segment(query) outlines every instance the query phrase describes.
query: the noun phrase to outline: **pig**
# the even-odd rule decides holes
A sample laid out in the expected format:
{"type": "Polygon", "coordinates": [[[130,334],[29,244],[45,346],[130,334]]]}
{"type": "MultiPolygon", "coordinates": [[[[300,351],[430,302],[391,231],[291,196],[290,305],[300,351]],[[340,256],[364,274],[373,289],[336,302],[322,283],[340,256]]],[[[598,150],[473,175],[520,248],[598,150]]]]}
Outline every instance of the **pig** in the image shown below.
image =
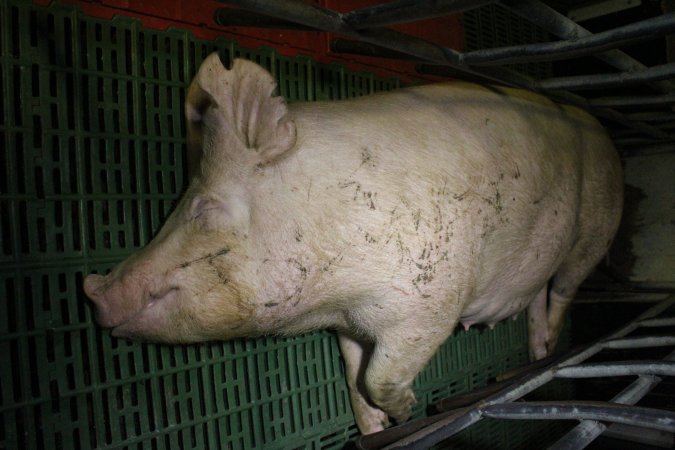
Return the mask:
{"type": "Polygon", "coordinates": [[[531,357],[539,359],[553,352],[565,312],[580,284],[608,250],[619,223],[622,205],[622,178],[619,158],[602,126],[589,114],[577,108],[557,104],[537,94],[511,88],[455,82],[423,85],[344,101],[288,104],[274,93],[276,84],[270,73],[252,62],[237,59],[228,70],[215,53],[207,57],[187,90],[185,108],[190,183],[178,204],[152,242],[104,276],[92,274],[84,279],[84,290],[95,306],[97,322],[117,337],[173,343],[187,343],[267,335],[292,335],[320,329],[336,330],[355,418],[361,433],[372,433],[409,418],[415,397],[410,384],[455,327],[497,323],[527,309],[531,357]]]}

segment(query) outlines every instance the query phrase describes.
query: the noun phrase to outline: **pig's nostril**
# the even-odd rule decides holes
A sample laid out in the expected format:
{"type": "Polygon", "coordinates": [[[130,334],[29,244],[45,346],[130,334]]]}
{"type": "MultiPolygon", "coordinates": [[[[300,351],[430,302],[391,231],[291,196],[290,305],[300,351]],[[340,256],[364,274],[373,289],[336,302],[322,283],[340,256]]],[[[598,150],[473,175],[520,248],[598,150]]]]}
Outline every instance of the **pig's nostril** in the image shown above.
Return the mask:
{"type": "Polygon", "coordinates": [[[103,276],[95,274],[91,274],[86,276],[83,283],[83,288],[86,295],[90,298],[96,297],[98,291],[101,285],[101,283],[104,278],[103,276]]]}

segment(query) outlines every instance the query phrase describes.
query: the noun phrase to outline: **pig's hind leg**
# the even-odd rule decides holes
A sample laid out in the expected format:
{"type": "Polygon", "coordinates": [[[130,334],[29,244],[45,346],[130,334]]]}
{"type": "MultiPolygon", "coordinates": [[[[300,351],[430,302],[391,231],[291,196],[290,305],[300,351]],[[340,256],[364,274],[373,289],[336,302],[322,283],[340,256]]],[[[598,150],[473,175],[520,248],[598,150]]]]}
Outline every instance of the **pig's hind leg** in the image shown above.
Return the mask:
{"type": "Polygon", "coordinates": [[[547,344],[549,340],[548,333],[547,306],[547,296],[548,286],[544,285],[540,290],[534,300],[528,307],[527,313],[528,317],[528,333],[529,355],[531,360],[538,360],[546,357],[548,352],[547,348],[547,344]]]}
{"type": "Polygon", "coordinates": [[[549,356],[553,353],[563,326],[566,313],[579,287],[583,281],[592,271],[606,252],[610,243],[597,238],[607,234],[606,230],[596,229],[582,235],[575,244],[567,257],[559,267],[552,279],[548,302],[548,327],[547,352],[549,356]]]}
{"type": "Polygon", "coordinates": [[[372,433],[383,430],[389,424],[387,414],[380,409],[370,403],[367,397],[364,379],[367,366],[373,350],[373,344],[368,343],[356,340],[344,334],[340,333],[338,337],[341,353],[345,362],[345,367],[347,383],[349,388],[352,408],[356,422],[361,433],[366,434],[372,433]]]}

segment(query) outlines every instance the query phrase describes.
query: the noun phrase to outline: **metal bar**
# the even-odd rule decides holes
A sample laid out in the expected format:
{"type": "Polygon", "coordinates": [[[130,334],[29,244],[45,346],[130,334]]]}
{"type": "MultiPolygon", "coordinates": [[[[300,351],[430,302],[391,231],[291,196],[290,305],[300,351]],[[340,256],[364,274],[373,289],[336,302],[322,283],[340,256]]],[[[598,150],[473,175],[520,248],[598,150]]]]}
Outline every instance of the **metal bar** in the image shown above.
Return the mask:
{"type": "MultiPolygon", "coordinates": [[[[543,368],[527,376],[518,383],[500,392],[477,404],[473,407],[458,415],[442,419],[386,447],[385,450],[402,449],[426,449],[441,441],[450,437],[481,419],[481,415],[476,408],[513,401],[540,387],[553,379],[552,370],[548,368],[543,368]]],[[[650,308],[632,321],[606,337],[581,350],[573,351],[558,360],[557,367],[561,367],[578,364],[603,350],[607,340],[621,338],[638,328],[638,322],[656,317],[675,304],[675,295],[671,295],[660,303],[650,308]]],[[[387,433],[385,429],[382,433],[387,433]]]]}
{"type": "Polygon", "coordinates": [[[264,28],[269,28],[306,31],[314,30],[314,28],[288,21],[274,18],[265,15],[239,9],[227,8],[218,8],[214,13],[214,19],[215,23],[221,26],[249,27],[264,28]]]}
{"type": "MultiPolygon", "coordinates": [[[[592,420],[584,420],[548,449],[551,450],[575,450],[584,448],[597,437],[604,432],[608,425],[592,420]]],[[[622,404],[635,404],[647,394],[657,384],[661,381],[658,377],[648,376],[641,376],[613,398],[610,402],[622,404]]],[[[675,361],[675,351],[674,351],[664,358],[665,361],[675,361]]],[[[647,319],[650,320],[660,320],[658,319],[647,319]]]]}
{"type": "MultiPolygon", "coordinates": [[[[260,0],[219,0],[219,2],[237,6],[245,10],[261,13],[280,19],[298,23],[302,25],[326,31],[341,33],[359,40],[437,64],[451,67],[481,79],[529,89],[536,88],[534,81],[529,77],[500,68],[475,70],[459,65],[460,54],[454,50],[387,29],[376,29],[357,31],[350,28],[342,19],[340,14],[313,4],[289,0],[264,1],[260,0]]],[[[642,123],[628,120],[622,115],[612,111],[599,110],[594,112],[602,116],[639,130],[657,138],[664,138],[668,136],[659,130],[642,123]]],[[[556,92],[554,97],[561,98],[579,106],[588,108],[588,102],[581,97],[566,93],[556,92]]]]}
{"type": "Polygon", "coordinates": [[[547,420],[571,420],[588,419],[621,423],[669,432],[675,432],[675,412],[651,408],[619,405],[607,402],[585,401],[578,401],[574,402],[520,402],[489,405],[482,408],[482,412],[485,417],[500,419],[547,420]]]}
{"type": "Polygon", "coordinates": [[[399,0],[388,3],[381,4],[357,10],[344,14],[344,21],[354,29],[359,29],[381,27],[449,15],[493,3],[497,0],[399,0]]]}
{"type": "Polygon", "coordinates": [[[615,87],[620,87],[652,81],[656,81],[663,80],[675,77],[675,62],[652,67],[637,71],[607,74],[600,74],[554,78],[543,80],[537,83],[538,88],[548,90],[568,90],[601,89],[615,87]]]}
{"type": "Polygon", "coordinates": [[[636,375],[650,375],[675,376],[675,362],[653,361],[619,361],[615,362],[608,362],[568,366],[554,370],[554,376],[557,378],[586,378],[636,375]]]}
{"type": "MultiPolygon", "coordinates": [[[[583,420],[582,422],[551,446],[548,450],[577,450],[585,447],[602,433],[608,426],[595,420],[583,420]]],[[[634,405],[656,386],[662,379],[650,376],[641,376],[611,400],[612,403],[634,405]]]]}
{"type": "Polygon", "coordinates": [[[470,65],[493,65],[556,60],[590,55],[602,51],[621,47],[623,45],[653,39],[669,33],[675,31],[675,13],[670,13],[585,37],[572,40],[503,47],[477,50],[463,54],[461,61],[470,65]]]}
{"type": "Polygon", "coordinates": [[[664,318],[659,318],[644,320],[638,323],[640,327],[664,327],[675,326],[675,317],[662,317],[664,318]]]}
{"type": "Polygon", "coordinates": [[[450,412],[447,412],[411,421],[403,424],[388,428],[383,431],[359,436],[355,443],[358,450],[378,450],[403,438],[442,419],[454,416],[458,416],[464,413],[464,409],[450,412]]]}
{"type": "MultiPolygon", "coordinates": [[[[538,0],[500,0],[501,4],[515,13],[555,35],[563,39],[572,40],[590,36],[592,33],[538,0]]],[[[619,50],[611,50],[594,56],[617,69],[627,72],[646,69],[646,66],[619,50]]],[[[662,92],[671,92],[675,89],[675,85],[669,82],[650,83],[650,85],[662,92]]]]}
{"type": "Polygon", "coordinates": [[[494,68],[489,71],[478,71],[459,65],[459,52],[421,39],[391,30],[382,28],[355,30],[344,21],[342,15],[335,11],[330,10],[317,5],[296,0],[217,0],[221,3],[232,5],[251,12],[264,14],[282,20],[294,22],[319,30],[341,34],[388,49],[407,54],[432,63],[454,67],[464,72],[468,72],[481,78],[493,82],[532,89],[533,85],[531,78],[524,76],[514,76],[512,72],[498,68],[494,68]]]}
{"type": "Polygon", "coordinates": [[[665,94],[667,95],[647,96],[637,96],[615,97],[602,97],[588,100],[590,105],[596,107],[620,107],[643,106],[670,106],[675,105],[675,94],[665,94]]]}
{"type": "Polygon", "coordinates": [[[435,444],[452,436],[480,420],[481,416],[480,412],[475,408],[456,416],[445,419],[439,421],[394,443],[387,446],[381,450],[425,450],[430,448],[435,444]]]}
{"type": "Polygon", "coordinates": [[[627,338],[610,340],[603,343],[603,347],[607,349],[629,349],[640,348],[659,347],[675,345],[675,336],[644,336],[642,337],[627,338]]]}

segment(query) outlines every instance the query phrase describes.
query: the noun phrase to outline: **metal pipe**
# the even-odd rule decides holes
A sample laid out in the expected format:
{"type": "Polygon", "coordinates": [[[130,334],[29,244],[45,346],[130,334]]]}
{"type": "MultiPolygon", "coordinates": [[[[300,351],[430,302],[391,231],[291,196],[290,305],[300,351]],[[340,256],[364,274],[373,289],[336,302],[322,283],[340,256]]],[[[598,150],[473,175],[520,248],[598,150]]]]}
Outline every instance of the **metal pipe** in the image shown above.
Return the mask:
{"type": "MultiPolygon", "coordinates": [[[[525,19],[537,25],[562,39],[572,40],[590,36],[592,33],[538,0],[500,0],[501,4],[525,19]]],[[[619,50],[612,50],[596,55],[597,58],[622,71],[628,72],[646,69],[646,66],[619,50]]],[[[649,84],[662,92],[672,92],[675,88],[675,84],[668,82],[660,82],[649,84]]]]}
{"type": "Polygon", "coordinates": [[[400,0],[355,10],[343,15],[343,20],[355,30],[369,28],[382,27],[401,23],[405,23],[449,15],[493,3],[497,0],[400,0]]]}
{"type": "MultiPolygon", "coordinates": [[[[608,427],[604,423],[593,420],[583,420],[582,422],[551,446],[548,450],[575,450],[584,448],[604,431],[608,427]]],[[[630,405],[634,405],[656,386],[662,379],[652,376],[641,376],[611,400],[611,403],[630,405]]]]}
{"type": "MultiPolygon", "coordinates": [[[[353,29],[344,22],[340,14],[317,5],[291,0],[218,0],[222,3],[234,5],[246,10],[264,14],[279,19],[326,31],[341,33],[359,40],[437,64],[451,67],[481,79],[534,90],[536,86],[532,78],[499,68],[475,70],[459,65],[460,54],[454,50],[387,29],[375,29],[358,31],[353,29]]],[[[602,116],[609,118],[658,138],[663,138],[667,136],[659,130],[642,123],[629,121],[620,114],[612,111],[599,110],[595,112],[602,116]]],[[[586,100],[578,96],[556,92],[554,96],[575,99],[572,103],[582,107],[588,107],[586,100]]]]}
{"type": "MultiPolygon", "coordinates": [[[[550,367],[538,370],[524,378],[521,382],[505,389],[501,392],[493,395],[457,416],[448,417],[440,420],[386,447],[385,450],[394,449],[426,449],[441,441],[450,437],[481,419],[481,415],[476,408],[513,401],[554,379],[550,367]]],[[[656,317],[675,304],[675,295],[671,295],[660,303],[650,308],[632,321],[606,337],[596,342],[585,349],[573,351],[559,359],[558,367],[579,364],[604,349],[606,340],[622,338],[638,327],[638,322],[656,317]]]]}
{"type": "Polygon", "coordinates": [[[381,450],[425,450],[430,448],[435,444],[452,436],[480,420],[481,416],[480,412],[476,409],[471,409],[457,416],[453,416],[443,419],[408,436],[396,442],[385,447],[381,450]]]}
{"type": "Polygon", "coordinates": [[[615,97],[602,97],[588,100],[590,105],[596,107],[615,107],[648,106],[668,106],[675,105],[675,93],[670,94],[651,96],[637,96],[615,97]]]}
{"type": "Polygon", "coordinates": [[[639,42],[655,38],[675,31],[675,13],[670,13],[595,34],[573,40],[569,40],[476,50],[462,55],[461,61],[470,65],[494,65],[557,60],[590,55],[601,51],[618,48],[625,44],[639,42]]]}
{"type": "Polygon", "coordinates": [[[664,317],[662,318],[649,319],[638,322],[640,327],[666,327],[675,326],[675,317],[664,317]]]}
{"type": "Polygon", "coordinates": [[[607,74],[601,74],[577,76],[551,78],[537,82],[537,86],[542,89],[549,90],[569,90],[600,89],[625,86],[653,81],[663,80],[675,77],[675,63],[668,63],[638,71],[607,74]]]}
{"type": "Polygon", "coordinates": [[[675,345],[675,336],[641,336],[643,337],[638,337],[618,339],[609,340],[603,343],[603,347],[607,349],[629,349],[640,348],[659,347],[675,345]]]}
{"type": "Polygon", "coordinates": [[[526,402],[508,403],[489,405],[482,408],[482,414],[486,417],[500,419],[545,420],[571,420],[588,419],[620,423],[669,432],[675,432],[675,412],[651,408],[620,405],[607,402],[587,401],[559,402],[526,402]]]}
{"type": "Polygon", "coordinates": [[[623,361],[619,362],[606,362],[562,367],[554,370],[554,376],[557,378],[587,378],[634,375],[650,375],[675,376],[675,362],[653,361],[623,361]]]}
{"type": "Polygon", "coordinates": [[[464,72],[468,72],[485,80],[529,89],[533,87],[532,81],[529,77],[521,76],[516,77],[510,72],[497,67],[487,71],[479,71],[460,66],[459,61],[460,53],[452,49],[388,29],[382,28],[355,30],[344,21],[341,14],[314,4],[293,0],[217,0],[221,3],[232,5],[251,12],[260,13],[279,19],[298,23],[319,30],[342,34],[369,43],[413,56],[432,63],[454,67],[464,72]]]}
{"type": "MultiPolygon", "coordinates": [[[[598,421],[588,420],[584,420],[549,448],[549,450],[575,450],[584,448],[604,431],[608,426],[598,421]]],[[[634,405],[657,385],[662,380],[658,377],[642,375],[636,380],[610,400],[613,403],[634,405]]],[[[675,361],[675,350],[664,358],[664,361],[675,361]]],[[[649,319],[638,323],[641,324],[651,320],[657,321],[661,319],[649,319]]]]}
{"type": "Polygon", "coordinates": [[[450,417],[457,417],[466,411],[463,409],[450,412],[447,412],[411,421],[395,426],[379,432],[359,436],[355,443],[358,450],[378,450],[403,438],[442,419],[446,419],[450,417]]]}

